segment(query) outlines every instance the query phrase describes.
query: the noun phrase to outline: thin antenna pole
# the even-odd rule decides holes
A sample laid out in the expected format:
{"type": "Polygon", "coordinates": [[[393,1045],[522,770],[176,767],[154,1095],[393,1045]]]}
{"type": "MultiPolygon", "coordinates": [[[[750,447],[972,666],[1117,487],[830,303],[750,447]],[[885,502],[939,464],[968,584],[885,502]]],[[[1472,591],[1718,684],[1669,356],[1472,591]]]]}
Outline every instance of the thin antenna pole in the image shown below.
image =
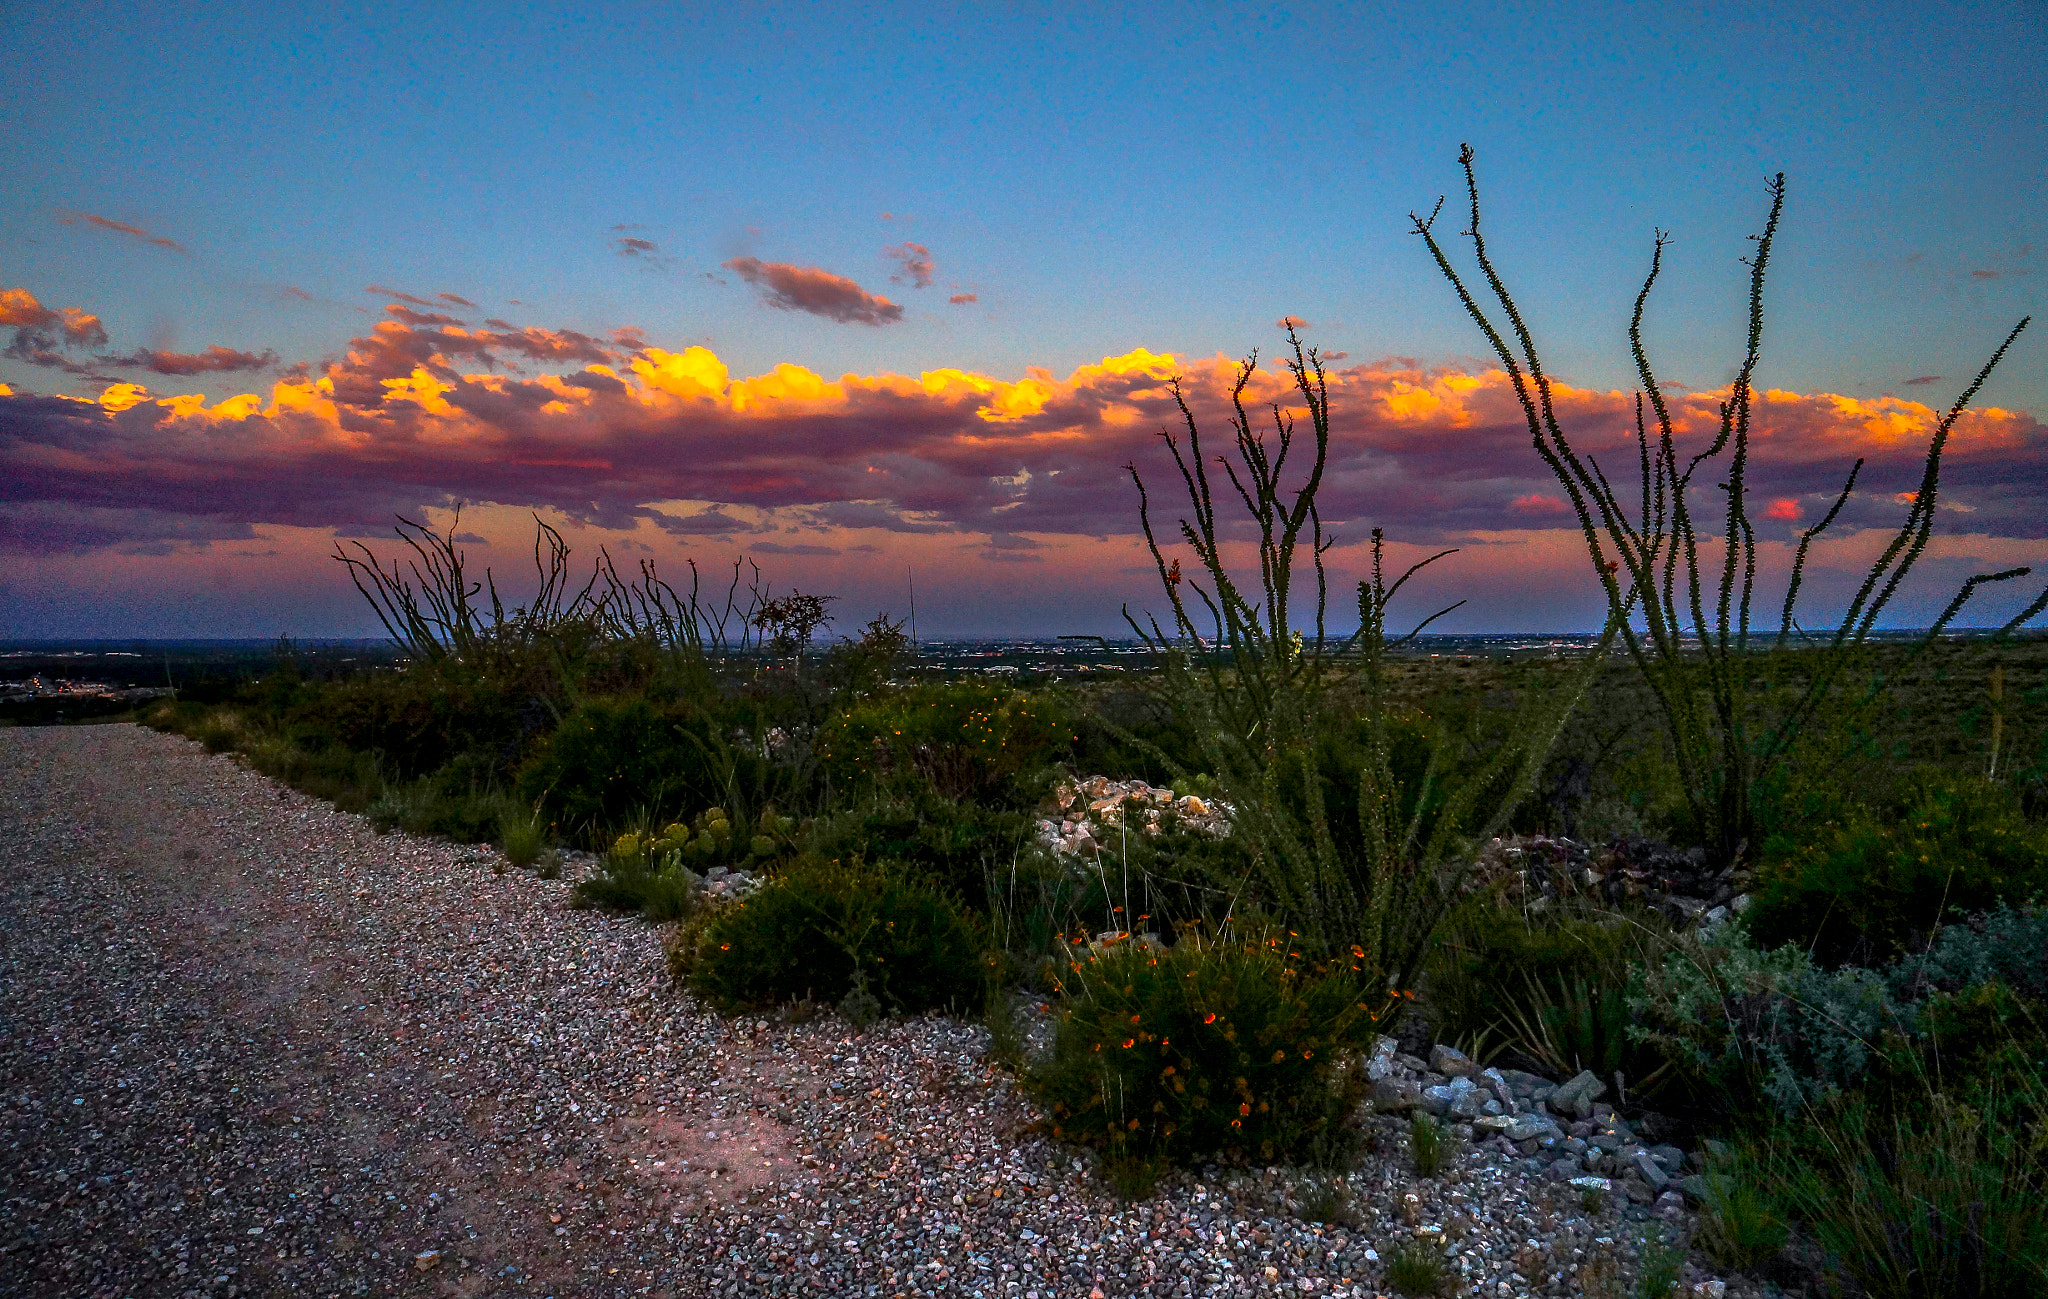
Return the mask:
{"type": "Polygon", "coordinates": [[[911,627],[911,639],[914,649],[919,645],[916,627],[916,617],[914,575],[914,569],[907,564],[906,571],[909,587],[910,617],[911,627]]]}

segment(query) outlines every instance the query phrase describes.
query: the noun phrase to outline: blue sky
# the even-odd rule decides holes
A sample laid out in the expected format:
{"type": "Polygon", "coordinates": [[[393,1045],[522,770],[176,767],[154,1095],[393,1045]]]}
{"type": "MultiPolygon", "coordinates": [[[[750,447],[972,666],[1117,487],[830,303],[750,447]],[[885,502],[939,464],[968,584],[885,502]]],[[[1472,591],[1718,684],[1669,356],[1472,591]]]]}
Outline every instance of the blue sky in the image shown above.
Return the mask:
{"type": "MultiPolygon", "coordinates": [[[[2040,295],[2048,179],[2048,11],[2040,5],[1164,6],[1081,12],[1075,5],[658,7],[58,5],[11,6],[0,54],[0,285],[103,320],[111,351],[276,353],[271,371],[133,375],[154,394],[259,392],[295,362],[317,375],[378,320],[392,294],[455,295],[497,320],[604,338],[622,327],[666,350],[706,346],[739,377],[794,363],[828,378],[953,368],[1010,380],[1144,349],[1199,359],[1273,345],[1277,316],[1307,319],[1312,340],[1355,363],[1402,356],[1435,366],[1478,356],[1482,343],[1409,231],[1407,213],[1459,188],[1458,144],[1477,147],[1493,245],[1558,373],[1591,388],[1631,387],[1623,329],[1658,225],[1676,233],[1650,333],[1664,376],[1708,389],[1732,379],[1742,324],[1745,236],[1761,224],[1770,173],[1787,172],[1791,192],[1772,282],[1763,386],[1872,398],[1891,392],[1942,405],[2040,295]],[[877,326],[776,309],[725,262],[744,258],[830,272],[902,307],[901,320],[877,326]],[[932,263],[924,288],[886,250],[911,244],[932,263]]],[[[2048,369],[2039,343],[2018,349],[1980,401],[2037,414],[2048,406],[2048,369]]],[[[98,380],[0,358],[0,380],[21,391],[93,396],[98,380]]]]}

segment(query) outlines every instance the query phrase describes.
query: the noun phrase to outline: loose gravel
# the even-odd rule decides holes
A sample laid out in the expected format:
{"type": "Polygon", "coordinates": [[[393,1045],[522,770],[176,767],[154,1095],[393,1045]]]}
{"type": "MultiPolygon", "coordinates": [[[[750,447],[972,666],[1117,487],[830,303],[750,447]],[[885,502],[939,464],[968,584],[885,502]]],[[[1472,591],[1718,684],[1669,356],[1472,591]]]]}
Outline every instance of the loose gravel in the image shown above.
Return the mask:
{"type": "MultiPolygon", "coordinates": [[[[1139,1204],[1111,1198],[1079,1152],[1053,1143],[979,1026],[939,1017],[886,1021],[859,1032],[835,1018],[720,1017],[672,985],[654,926],[570,907],[567,886],[510,868],[495,851],[387,834],[176,737],[113,726],[0,730],[0,1292],[42,1295],[910,1295],[1057,1296],[1381,1293],[1396,1249],[1441,1250],[1459,1293],[1487,1296],[1623,1293],[1645,1229],[1523,1170],[1511,1147],[1469,1142],[1441,1176],[1414,1178],[1397,1122],[1367,1120],[1367,1152],[1343,1178],[1261,1169],[1173,1174],[1139,1204]]],[[[1680,1291],[1718,1296],[1721,1283],[1693,1267],[1680,1291]]]]}

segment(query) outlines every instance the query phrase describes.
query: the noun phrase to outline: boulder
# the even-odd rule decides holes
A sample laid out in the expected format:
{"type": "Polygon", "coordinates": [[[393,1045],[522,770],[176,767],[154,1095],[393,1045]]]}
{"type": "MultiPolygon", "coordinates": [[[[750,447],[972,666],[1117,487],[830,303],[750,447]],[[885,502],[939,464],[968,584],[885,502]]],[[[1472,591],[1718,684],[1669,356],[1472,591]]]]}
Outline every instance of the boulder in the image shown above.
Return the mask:
{"type": "Polygon", "coordinates": [[[1479,1072],[1478,1064],[1454,1047],[1439,1043],[1430,1049],[1429,1064],[1432,1071],[1453,1077],[1468,1079],[1479,1072]]]}

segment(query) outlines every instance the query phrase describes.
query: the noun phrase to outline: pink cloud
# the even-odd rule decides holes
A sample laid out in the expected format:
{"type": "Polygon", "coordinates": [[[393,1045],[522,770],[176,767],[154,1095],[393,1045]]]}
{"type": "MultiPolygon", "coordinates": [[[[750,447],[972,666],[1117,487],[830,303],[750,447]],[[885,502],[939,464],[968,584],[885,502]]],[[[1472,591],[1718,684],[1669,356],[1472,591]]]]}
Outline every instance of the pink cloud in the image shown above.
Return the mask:
{"type": "Polygon", "coordinates": [[[183,254],[189,251],[185,246],[173,240],[132,224],[82,212],[59,210],[58,219],[61,224],[87,226],[138,239],[151,245],[168,249],[183,254]]]}
{"type": "Polygon", "coordinates": [[[723,267],[764,290],[764,302],[777,309],[800,311],[844,323],[861,323],[878,326],[899,321],[902,317],[902,307],[861,288],[856,282],[815,267],[803,267],[781,263],[765,263],[753,257],[738,257],[722,263],[723,267]]]}
{"type": "Polygon", "coordinates": [[[1774,521],[1795,522],[1800,518],[1801,512],[1800,502],[1795,498],[1781,498],[1771,501],[1764,513],[1763,517],[1774,521]]]}
{"type": "Polygon", "coordinates": [[[928,248],[912,241],[884,249],[884,256],[899,263],[901,270],[890,275],[891,283],[908,283],[914,288],[925,288],[932,284],[935,271],[935,263],[928,248]]]}

